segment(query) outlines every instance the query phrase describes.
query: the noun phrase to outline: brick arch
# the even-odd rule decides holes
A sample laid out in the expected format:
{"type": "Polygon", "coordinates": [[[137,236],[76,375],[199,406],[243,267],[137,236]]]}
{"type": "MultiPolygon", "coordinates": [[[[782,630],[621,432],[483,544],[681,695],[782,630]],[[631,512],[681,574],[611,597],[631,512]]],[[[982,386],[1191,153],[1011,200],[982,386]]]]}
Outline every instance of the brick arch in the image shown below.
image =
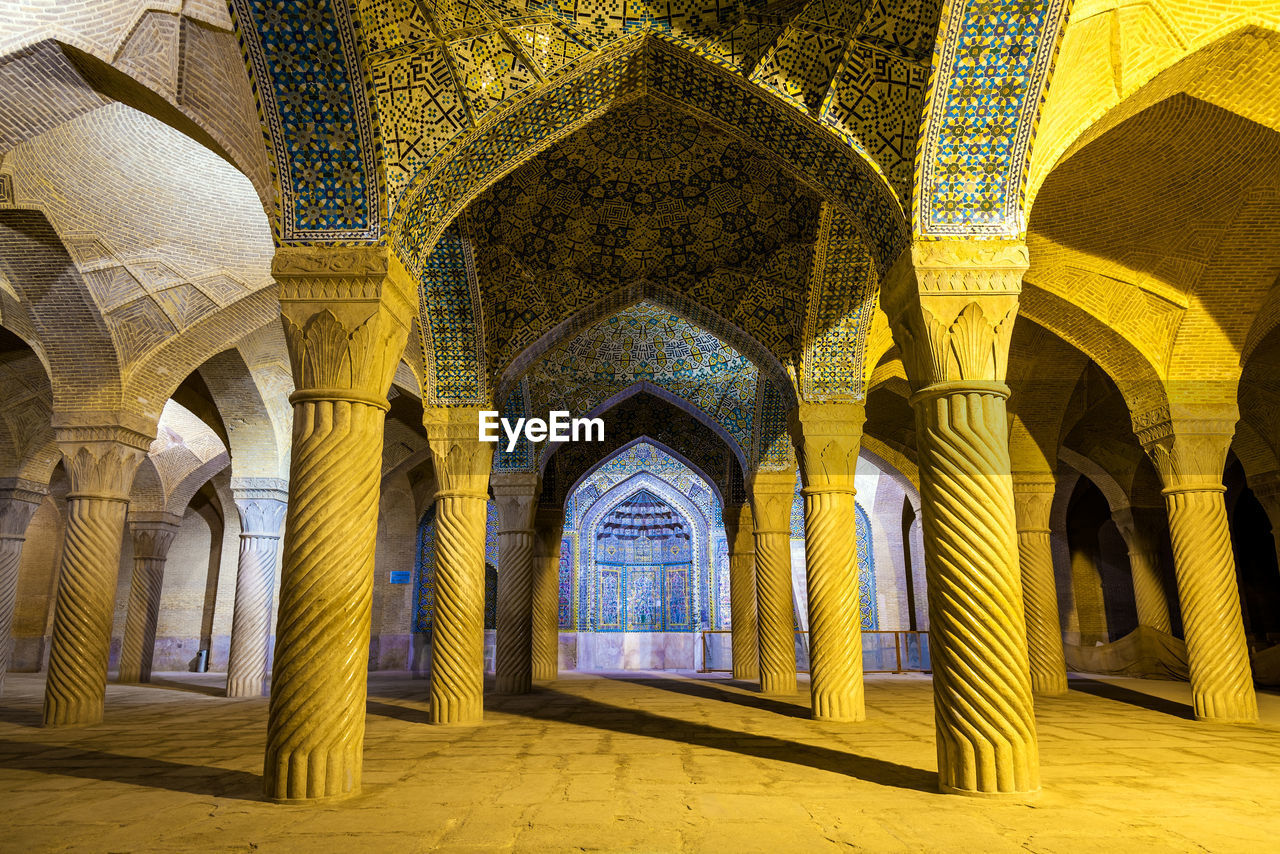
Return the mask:
{"type": "Polygon", "coordinates": [[[845,212],[858,223],[879,270],[884,272],[906,245],[908,231],[902,205],[876,165],[834,133],[821,128],[782,99],[762,89],[736,73],[671,42],[644,33],[603,50],[545,88],[517,95],[508,106],[490,113],[478,126],[452,140],[407,186],[389,220],[386,231],[407,266],[416,270],[431,253],[438,239],[473,199],[525,162],[612,109],[644,97],[712,123],[718,129],[766,153],[794,179],[845,212]]]}
{"type": "Polygon", "coordinates": [[[261,388],[239,350],[230,349],[211,357],[199,369],[199,373],[210,393],[224,424],[233,425],[228,431],[229,449],[233,475],[237,478],[255,477],[282,477],[288,473],[282,470],[282,449],[278,447],[276,430],[261,388]]]}
{"type": "Polygon", "coordinates": [[[54,312],[28,311],[32,331],[47,357],[52,386],[52,407],[55,412],[79,410],[111,411],[123,408],[122,368],[111,335],[78,268],[51,223],[41,211],[22,209],[0,209],[0,275],[19,286],[27,306],[40,303],[58,307],[54,312]]]}
{"type": "MultiPolygon", "coordinates": [[[[229,21],[191,23],[188,15],[148,9],[119,43],[109,48],[100,39],[103,29],[101,20],[58,21],[56,37],[35,38],[21,44],[6,45],[7,51],[0,59],[0,67],[21,78],[28,74],[56,75],[64,85],[56,87],[29,87],[30,92],[39,94],[38,106],[14,97],[0,111],[0,119],[8,119],[3,148],[10,148],[55,126],[113,101],[122,103],[173,128],[221,158],[249,178],[267,215],[275,211],[277,192],[269,169],[251,86],[229,21]],[[158,19],[172,19],[173,49],[167,56],[161,42],[171,37],[155,25],[158,19]],[[85,33],[96,29],[93,38],[85,33]]],[[[55,31],[53,26],[43,26],[37,33],[55,31]]]]}
{"type": "Polygon", "coordinates": [[[1123,335],[1101,319],[1053,293],[1024,280],[1018,313],[1058,336],[1097,363],[1118,386],[1132,415],[1168,406],[1168,398],[1163,376],[1144,354],[1123,335]]]}
{"type": "Polygon", "coordinates": [[[1275,44],[1280,43],[1280,14],[1265,14],[1260,8],[1226,21],[1194,7],[1174,11],[1157,2],[1149,12],[1151,20],[1144,21],[1138,17],[1114,22],[1121,29],[1084,27],[1089,18],[1072,20],[1067,28],[1054,81],[1041,112],[1039,139],[1031,162],[1026,189],[1028,213],[1049,174],[1085,145],[1157,102],[1182,92],[1196,96],[1196,91],[1215,89],[1214,82],[1203,78],[1224,79],[1213,70],[1231,67],[1233,78],[1249,81],[1248,60],[1260,40],[1270,40],[1271,46],[1262,44],[1258,53],[1274,62],[1275,44]],[[1115,60],[1121,63],[1124,92],[1116,95],[1115,60]],[[1156,29],[1166,29],[1167,40],[1155,51],[1149,39],[1160,37],[1156,29]],[[1132,23],[1138,30],[1131,39],[1124,39],[1124,28],[1132,23]],[[1151,32],[1141,32],[1145,25],[1153,28],[1151,32]]]}

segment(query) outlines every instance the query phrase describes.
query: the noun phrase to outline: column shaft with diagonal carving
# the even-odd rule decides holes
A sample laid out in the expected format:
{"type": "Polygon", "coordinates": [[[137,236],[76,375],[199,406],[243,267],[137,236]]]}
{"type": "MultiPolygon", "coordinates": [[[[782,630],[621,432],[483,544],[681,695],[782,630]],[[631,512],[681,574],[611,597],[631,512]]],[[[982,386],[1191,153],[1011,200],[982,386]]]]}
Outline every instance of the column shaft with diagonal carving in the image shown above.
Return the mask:
{"type": "Polygon", "coordinates": [[[265,693],[277,557],[282,525],[286,515],[288,494],[286,481],[271,478],[233,479],[232,488],[241,525],[240,541],[226,691],[228,697],[259,697],[265,693]]]}
{"type": "Polygon", "coordinates": [[[805,510],[805,551],[808,599],[812,717],[819,720],[858,721],[865,719],[865,710],[854,480],[865,414],[863,404],[850,403],[801,404],[791,417],[791,431],[800,462],[805,510]]]}
{"type": "Polygon", "coordinates": [[[1008,241],[915,242],[890,270],[882,297],[914,391],[920,469],[940,790],[980,796],[1024,796],[1039,789],[1039,771],[1009,455],[1006,376],[1008,351],[1027,254],[1024,244],[1008,241]]]}
{"type": "Polygon", "coordinates": [[[1151,627],[1168,635],[1172,633],[1170,614],[1160,570],[1158,532],[1166,522],[1166,514],[1161,508],[1125,507],[1114,510],[1112,517],[1127,545],[1139,625],[1151,627]]]}
{"type": "Polygon", "coordinates": [[[163,577],[168,551],[180,529],[182,516],[163,512],[130,513],[129,520],[134,562],[125,627],[121,645],[118,679],[120,683],[144,683],[150,680],[163,577]]]}
{"type": "Polygon", "coordinates": [[[795,494],[795,475],[791,472],[759,472],[753,477],[751,486],[754,527],[758,626],[759,674],[761,690],[767,694],[793,694],[796,689],[795,627],[794,599],[791,574],[790,535],[790,513],[795,494]]]}
{"type": "Polygon", "coordinates": [[[525,694],[532,689],[534,544],[535,540],[534,518],[540,486],[538,474],[526,472],[502,472],[493,474],[491,481],[499,522],[499,560],[497,584],[497,631],[495,655],[495,691],[504,694],[525,694]]]}
{"type": "Polygon", "coordinates": [[[1196,719],[1220,722],[1256,722],[1258,710],[1244,628],[1234,559],[1223,494],[1222,476],[1234,429],[1236,413],[1213,418],[1174,416],[1166,411],[1133,417],[1137,435],[1161,475],[1168,516],[1196,719]]]}
{"type": "Polygon", "coordinates": [[[424,422],[440,488],[436,494],[436,588],[432,643],[430,720],[436,724],[475,724],[483,719],[484,559],[489,474],[495,445],[478,440],[478,407],[430,407],[424,411],[424,422]]]}
{"type": "Polygon", "coordinates": [[[1014,473],[1013,484],[1019,560],[1026,612],[1026,628],[1032,690],[1047,695],[1059,695],[1067,693],[1066,667],[1059,614],[1051,545],[1050,517],[1056,485],[1053,473],[1033,475],[1014,473]]]}
{"type": "Polygon", "coordinates": [[[154,437],[154,428],[139,419],[136,424],[99,427],[64,426],[56,428],[70,485],[65,532],[46,685],[43,719],[46,726],[97,724],[102,719],[106,677],[118,568],[129,493],[136,470],[154,437]]]}
{"type": "Polygon", "coordinates": [[[3,688],[4,679],[9,667],[12,651],[12,629],[16,601],[22,550],[28,525],[47,493],[46,485],[18,478],[0,479],[0,692],[3,688]]]}
{"type": "Polygon", "coordinates": [[[292,456],[264,776],[265,795],[280,802],[347,795],[360,789],[374,562],[386,395],[404,348],[416,304],[416,292],[408,275],[386,248],[280,248],[272,268],[281,288],[280,299],[295,381],[292,456]]]}
{"type": "Polygon", "coordinates": [[[560,561],[565,515],[562,508],[540,506],[535,513],[535,560],[532,590],[532,677],[534,681],[555,680],[558,674],[559,620],[559,589],[560,561]]]}
{"type": "Polygon", "coordinates": [[[750,504],[744,501],[740,503],[725,503],[723,515],[729,550],[732,665],[733,679],[754,681],[759,679],[759,643],[757,621],[757,599],[753,516],[750,504]]]}

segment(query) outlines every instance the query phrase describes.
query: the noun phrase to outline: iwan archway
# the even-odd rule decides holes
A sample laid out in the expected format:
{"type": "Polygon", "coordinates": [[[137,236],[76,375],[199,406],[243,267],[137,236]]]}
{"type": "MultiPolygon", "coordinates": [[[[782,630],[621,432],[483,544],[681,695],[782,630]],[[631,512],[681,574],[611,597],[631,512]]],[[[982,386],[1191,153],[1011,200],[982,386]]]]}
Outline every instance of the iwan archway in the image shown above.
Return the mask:
{"type": "Polygon", "coordinates": [[[695,669],[701,667],[700,631],[728,625],[728,575],[720,497],[706,477],[655,444],[643,440],[627,446],[582,478],[569,495],[562,549],[560,594],[562,664],[585,671],[695,669]]]}

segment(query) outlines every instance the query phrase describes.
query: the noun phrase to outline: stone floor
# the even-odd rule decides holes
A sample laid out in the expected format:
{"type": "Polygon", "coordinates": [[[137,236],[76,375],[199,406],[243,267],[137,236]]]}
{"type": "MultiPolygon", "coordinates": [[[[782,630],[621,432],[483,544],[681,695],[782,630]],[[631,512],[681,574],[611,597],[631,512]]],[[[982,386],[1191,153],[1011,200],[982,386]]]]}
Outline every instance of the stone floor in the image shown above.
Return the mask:
{"type": "Polygon", "coordinates": [[[1073,678],[1071,695],[1038,704],[1044,791],[1027,805],[936,795],[930,680],[920,676],[877,676],[867,679],[868,721],[855,725],[820,724],[806,719],[807,692],[782,700],[761,698],[725,678],[672,673],[570,676],[527,697],[491,699],[483,726],[439,729],[425,724],[424,682],[374,674],[370,686],[363,794],[324,806],[278,806],[258,800],[267,701],[223,699],[217,675],[162,674],[148,687],[109,686],[107,722],[84,730],[39,729],[42,677],[10,673],[0,703],[0,851],[170,852],[239,851],[364,852],[473,851],[816,852],[829,850],[999,852],[1255,852],[1276,850],[1280,836],[1280,695],[1262,695],[1263,724],[1215,727],[1190,721],[1186,684],[1134,680],[1073,678]]]}

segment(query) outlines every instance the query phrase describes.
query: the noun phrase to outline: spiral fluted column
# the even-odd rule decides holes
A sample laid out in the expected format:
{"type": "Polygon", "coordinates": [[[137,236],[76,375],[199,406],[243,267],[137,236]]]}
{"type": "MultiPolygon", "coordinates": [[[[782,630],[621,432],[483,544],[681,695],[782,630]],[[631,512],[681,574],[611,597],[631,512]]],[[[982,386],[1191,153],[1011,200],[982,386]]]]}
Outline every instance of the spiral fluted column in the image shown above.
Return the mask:
{"type": "Polygon", "coordinates": [[[12,649],[12,629],[16,602],[22,551],[28,525],[47,493],[47,486],[19,478],[0,479],[0,693],[11,661],[12,649]]]}
{"type": "Polygon", "coordinates": [[[489,476],[495,445],[478,440],[479,409],[470,407],[428,407],[424,412],[424,422],[440,488],[436,495],[436,593],[432,635],[430,722],[441,725],[478,723],[483,719],[484,557],[489,476]]]}
{"type": "Polygon", "coordinates": [[[1218,411],[1208,415],[1199,412],[1171,415],[1167,410],[1133,416],[1137,435],[1161,475],[1172,544],[1175,570],[1190,672],[1195,715],[1198,720],[1221,722],[1256,722],[1258,710],[1244,628],[1233,553],[1224,500],[1222,476],[1238,413],[1218,411]]]}
{"type": "Polygon", "coordinates": [[[1050,518],[1056,483],[1054,476],[1050,473],[1039,475],[1014,474],[1013,487],[1019,561],[1025,606],[1027,638],[1031,684],[1034,692],[1046,695],[1059,695],[1067,693],[1066,667],[1052,556],[1050,518]]]}
{"type": "Polygon", "coordinates": [[[1130,563],[1138,622],[1166,634],[1172,633],[1168,604],[1160,572],[1157,533],[1166,522],[1166,513],[1159,508],[1123,507],[1114,511],[1112,517],[1126,543],[1130,563]]]}
{"type": "Polygon", "coordinates": [[[854,482],[865,414],[862,404],[800,404],[791,419],[791,430],[800,463],[805,511],[805,549],[808,599],[812,715],[815,720],[858,721],[865,720],[856,511],[854,482]]]}
{"type": "Polygon", "coordinates": [[[1029,265],[1025,245],[1012,240],[915,241],[889,272],[881,296],[912,387],[920,470],[940,790],[944,792],[986,797],[1024,797],[1039,789],[1039,769],[1009,454],[1006,375],[1009,341],[1015,321],[1022,274],[1029,265]]]}
{"type": "Polygon", "coordinates": [[[272,610],[279,542],[288,504],[287,482],[269,478],[233,479],[232,487],[241,527],[232,628],[227,676],[226,695],[231,698],[264,696],[266,687],[268,653],[271,634],[272,610]]]}
{"type": "Polygon", "coordinates": [[[495,655],[495,691],[502,694],[521,694],[531,691],[533,675],[533,599],[535,527],[534,520],[541,481],[537,474],[524,472],[499,472],[492,475],[491,484],[499,520],[499,560],[497,583],[497,631],[495,655]]]}
{"type": "Polygon", "coordinates": [[[118,568],[130,488],[135,472],[154,436],[154,428],[138,419],[136,424],[99,427],[57,427],[56,431],[70,487],[43,711],[44,726],[86,725],[102,721],[106,678],[118,568]]]}
{"type": "Polygon", "coordinates": [[[128,514],[134,561],[125,626],[121,646],[118,675],[120,683],[142,683],[150,681],[163,577],[168,551],[180,530],[182,516],[160,512],[142,512],[128,514]]]}
{"type": "Polygon", "coordinates": [[[753,516],[750,504],[744,501],[740,503],[725,503],[723,515],[729,550],[732,673],[733,679],[755,681],[759,679],[759,643],[757,621],[757,599],[753,516]]]}
{"type": "Polygon", "coordinates": [[[796,691],[795,617],[791,570],[790,539],[790,512],[795,493],[795,475],[791,472],[759,472],[753,477],[751,487],[754,525],[760,689],[765,694],[792,694],[796,691]]]}
{"type": "Polygon", "coordinates": [[[416,305],[416,289],[398,261],[385,248],[280,248],[273,261],[296,388],[290,399],[294,409],[289,491],[264,772],[264,792],[269,799],[290,802],[348,795],[360,790],[371,609],[386,396],[403,350],[416,305]]]}
{"type": "Polygon", "coordinates": [[[535,513],[535,539],[534,572],[532,591],[532,677],[534,681],[547,681],[556,679],[558,674],[559,620],[559,577],[561,548],[565,515],[562,508],[540,506],[535,513]]]}

